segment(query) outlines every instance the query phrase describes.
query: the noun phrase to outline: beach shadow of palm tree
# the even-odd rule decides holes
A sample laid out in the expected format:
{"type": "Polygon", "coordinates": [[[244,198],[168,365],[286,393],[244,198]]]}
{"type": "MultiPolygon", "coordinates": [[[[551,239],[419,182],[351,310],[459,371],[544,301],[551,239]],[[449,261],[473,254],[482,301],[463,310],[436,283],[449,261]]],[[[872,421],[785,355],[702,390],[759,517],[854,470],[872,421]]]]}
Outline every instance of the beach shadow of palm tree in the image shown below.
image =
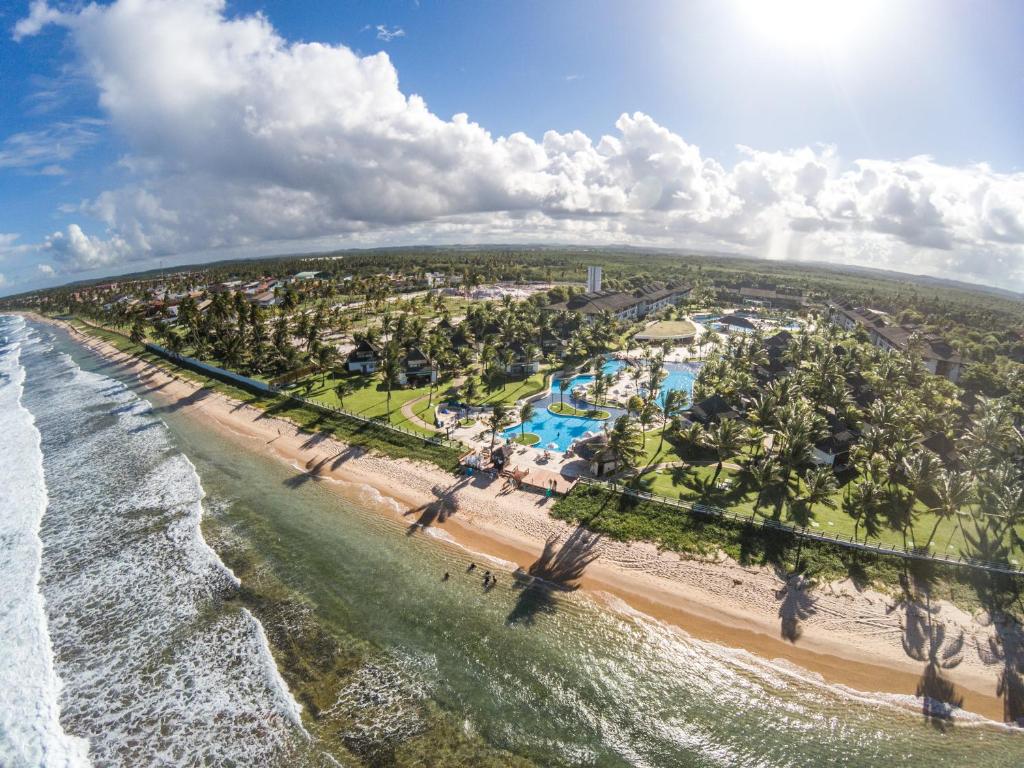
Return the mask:
{"type": "Polygon", "coordinates": [[[410,535],[435,523],[443,523],[451,516],[457,513],[459,508],[458,491],[469,483],[469,477],[464,477],[446,488],[435,486],[431,489],[436,500],[406,512],[405,516],[418,515],[417,519],[408,526],[406,533],[410,535]]]}
{"type": "Polygon", "coordinates": [[[339,452],[332,458],[331,469],[336,469],[348,461],[354,459],[358,459],[366,455],[368,451],[364,447],[356,445],[349,445],[339,452]]]}
{"type": "Polygon", "coordinates": [[[817,613],[816,605],[817,599],[807,592],[808,581],[801,573],[786,577],[783,573],[779,573],[780,577],[785,579],[785,585],[775,593],[775,598],[780,601],[778,612],[780,620],[780,632],[782,637],[793,644],[802,636],[802,623],[817,613]]]}
{"type": "Polygon", "coordinates": [[[959,665],[962,660],[966,637],[962,631],[954,636],[948,636],[946,625],[935,620],[936,610],[932,607],[927,585],[912,581],[905,591],[905,597],[901,604],[893,609],[901,608],[900,622],[902,633],[901,641],[906,655],[917,661],[924,662],[925,666],[916,688],[916,695],[921,698],[921,711],[925,720],[939,730],[944,731],[952,727],[954,710],[963,706],[963,696],[943,672],[959,665]],[[925,600],[923,605],[920,600],[922,593],[925,600]]]}
{"type": "Polygon", "coordinates": [[[301,445],[301,449],[310,449],[314,448],[322,442],[328,439],[333,435],[328,431],[318,431],[309,436],[301,445]]]}
{"type": "Polygon", "coordinates": [[[595,551],[602,537],[579,525],[559,547],[557,534],[549,537],[539,558],[527,570],[519,569],[515,572],[515,588],[520,590],[516,603],[506,620],[508,624],[531,624],[539,612],[552,612],[555,608],[555,593],[578,590],[579,581],[588,565],[600,555],[595,551]]]}
{"type": "Polygon", "coordinates": [[[305,471],[296,474],[284,480],[283,483],[286,487],[294,489],[299,487],[310,481],[319,477],[327,465],[333,458],[329,456],[317,457],[312,458],[305,464],[305,471]]]}
{"type": "Polygon", "coordinates": [[[196,404],[211,396],[212,390],[204,388],[193,391],[187,396],[176,400],[169,404],[155,407],[151,410],[155,413],[170,413],[175,412],[196,404]]]}

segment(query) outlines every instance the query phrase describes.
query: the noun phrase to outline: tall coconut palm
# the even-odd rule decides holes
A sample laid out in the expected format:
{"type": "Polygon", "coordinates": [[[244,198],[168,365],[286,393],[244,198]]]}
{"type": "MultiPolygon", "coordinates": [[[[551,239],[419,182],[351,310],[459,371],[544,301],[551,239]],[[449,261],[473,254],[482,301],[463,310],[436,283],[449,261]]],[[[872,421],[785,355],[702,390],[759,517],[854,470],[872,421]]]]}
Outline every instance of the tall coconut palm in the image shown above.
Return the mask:
{"type": "Polygon", "coordinates": [[[344,397],[351,392],[352,386],[351,382],[345,379],[340,380],[336,381],[334,388],[335,393],[338,398],[341,408],[344,409],[344,397]]]}
{"type": "Polygon", "coordinates": [[[668,391],[664,399],[663,413],[664,421],[660,438],[658,452],[660,452],[663,446],[666,431],[669,427],[669,424],[679,417],[688,404],[688,396],[685,390],[674,389],[668,391]]]}
{"type": "Polygon", "coordinates": [[[627,415],[619,416],[608,435],[608,443],[609,449],[616,460],[617,465],[621,467],[633,467],[637,465],[644,454],[641,434],[635,421],[627,415]]]}
{"type": "Polygon", "coordinates": [[[936,516],[936,521],[925,545],[925,550],[929,549],[939,526],[943,520],[951,519],[958,514],[959,510],[971,500],[973,493],[971,482],[966,474],[949,470],[944,470],[939,475],[935,490],[938,497],[938,504],[931,510],[936,516]]]}
{"type": "Polygon", "coordinates": [[[716,452],[718,460],[716,470],[712,479],[712,483],[716,482],[723,468],[725,458],[733,455],[740,450],[742,444],[740,424],[736,419],[723,419],[706,431],[704,435],[705,445],[716,452]]]}
{"type": "Polygon", "coordinates": [[[930,489],[938,476],[938,467],[931,453],[926,451],[918,451],[905,458],[903,465],[903,471],[910,494],[907,512],[906,525],[910,530],[911,538],[916,542],[916,536],[913,529],[914,515],[914,508],[921,495],[930,489]]]}
{"type": "Polygon", "coordinates": [[[527,401],[520,406],[518,415],[520,419],[521,434],[525,439],[525,425],[534,414],[535,410],[533,404],[527,401]]]}
{"type": "Polygon", "coordinates": [[[754,512],[759,511],[765,493],[771,485],[778,481],[780,475],[777,461],[772,456],[766,455],[748,465],[746,470],[757,490],[754,505],[754,512]]]}
{"type": "Polygon", "coordinates": [[[564,409],[564,393],[569,387],[571,380],[566,373],[563,371],[557,383],[558,387],[560,402],[560,409],[564,409]]]}
{"type": "Polygon", "coordinates": [[[380,375],[386,390],[386,412],[387,422],[391,421],[391,404],[392,389],[397,380],[400,368],[399,351],[397,343],[390,340],[384,347],[381,353],[380,368],[380,375]]]}
{"type": "Polygon", "coordinates": [[[491,414],[487,421],[489,427],[491,432],[490,450],[493,455],[494,444],[496,439],[497,433],[505,419],[508,412],[507,406],[503,403],[499,402],[494,405],[492,409],[491,414]]]}

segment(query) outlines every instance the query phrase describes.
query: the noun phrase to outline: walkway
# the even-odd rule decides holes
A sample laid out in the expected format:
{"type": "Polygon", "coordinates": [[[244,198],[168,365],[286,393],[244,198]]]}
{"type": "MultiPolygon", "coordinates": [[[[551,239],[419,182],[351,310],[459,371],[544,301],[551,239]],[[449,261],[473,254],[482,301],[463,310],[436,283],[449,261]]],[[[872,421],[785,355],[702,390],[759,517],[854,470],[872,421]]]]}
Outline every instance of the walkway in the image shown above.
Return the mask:
{"type": "Polygon", "coordinates": [[[428,394],[407,402],[401,408],[401,413],[409,423],[414,424],[419,427],[434,432],[438,431],[434,425],[426,422],[415,413],[412,407],[431,396],[428,394]]]}

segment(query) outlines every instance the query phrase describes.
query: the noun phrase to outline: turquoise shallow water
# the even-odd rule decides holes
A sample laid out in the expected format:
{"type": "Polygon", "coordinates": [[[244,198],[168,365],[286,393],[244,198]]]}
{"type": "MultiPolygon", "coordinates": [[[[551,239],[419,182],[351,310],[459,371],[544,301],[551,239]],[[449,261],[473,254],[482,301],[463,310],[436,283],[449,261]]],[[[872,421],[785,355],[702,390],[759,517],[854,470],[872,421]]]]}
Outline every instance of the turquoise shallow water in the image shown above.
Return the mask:
{"type": "Polygon", "coordinates": [[[368,489],[349,487],[345,498],[279,462],[242,450],[203,425],[169,408],[154,409],[176,449],[190,458],[205,491],[204,511],[238,538],[258,545],[276,576],[305,597],[319,621],[377,650],[365,671],[374,695],[344,698],[338,705],[364,711],[370,731],[408,727],[418,701],[431,700],[471,734],[543,765],[634,766],[825,766],[929,765],[1016,766],[1024,764],[1024,737],[992,725],[962,723],[943,732],[926,723],[913,704],[896,698],[855,695],[796,670],[688,637],[685,633],[625,610],[609,610],[580,595],[521,587],[504,571],[428,532],[411,532],[408,518],[382,512],[384,502],[368,489]],[[500,573],[497,587],[485,592],[478,575],[465,572],[471,559],[500,573]],[[411,713],[394,723],[394,711],[411,713]]]}

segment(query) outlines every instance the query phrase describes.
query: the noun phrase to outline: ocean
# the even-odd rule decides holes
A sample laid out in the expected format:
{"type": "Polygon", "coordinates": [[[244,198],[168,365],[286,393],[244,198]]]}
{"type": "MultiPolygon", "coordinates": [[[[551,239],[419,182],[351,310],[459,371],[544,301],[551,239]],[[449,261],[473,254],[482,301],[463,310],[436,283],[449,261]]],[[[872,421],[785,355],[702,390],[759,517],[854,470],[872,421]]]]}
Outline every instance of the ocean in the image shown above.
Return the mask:
{"type": "Polygon", "coordinates": [[[704,642],[620,605],[602,605],[578,593],[551,592],[518,584],[500,564],[464,550],[440,535],[415,531],[372,490],[311,480],[295,468],[251,452],[154,396],[144,399],[106,363],[74,344],[64,333],[0,316],[0,478],[0,576],[6,588],[0,604],[0,765],[405,765],[706,766],[929,765],[1016,766],[1024,763],[1024,734],[966,714],[949,724],[928,720],[910,697],[862,694],[829,684],[796,667],[704,642]],[[479,573],[488,568],[500,574],[496,587],[484,589],[479,573]]]}

